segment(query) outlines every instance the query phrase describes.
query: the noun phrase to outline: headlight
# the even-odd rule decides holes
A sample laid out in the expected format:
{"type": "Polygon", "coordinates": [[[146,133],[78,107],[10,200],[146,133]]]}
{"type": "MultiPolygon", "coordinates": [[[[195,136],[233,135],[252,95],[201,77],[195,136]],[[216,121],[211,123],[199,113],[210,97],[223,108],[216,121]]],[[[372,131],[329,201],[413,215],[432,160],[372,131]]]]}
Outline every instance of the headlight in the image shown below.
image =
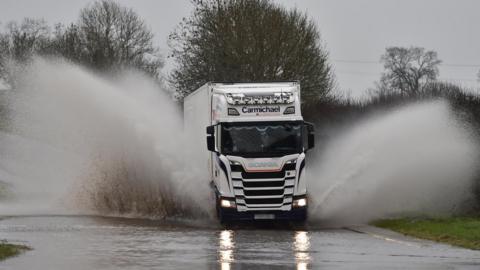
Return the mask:
{"type": "Polygon", "coordinates": [[[241,165],[241,163],[236,161],[231,160],[229,161],[231,165],[241,165]]]}
{"type": "Polygon", "coordinates": [[[225,199],[221,199],[220,205],[222,206],[220,207],[227,208],[235,208],[236,206],[235,202],[230,200],[225,199]]]}
{"type": "Polygon", "coordinates": [[[285,162],[287,164],[296,163],[297,159],[291,159],[293,160],[289,160],[285,162]]]}
{"type": "Polygon", "coordinates": [[[293,201],[293,207],[303,207],[307,206],[307,199],[305,198],[300,198],[302,199],[297,199],[293,201]]]}

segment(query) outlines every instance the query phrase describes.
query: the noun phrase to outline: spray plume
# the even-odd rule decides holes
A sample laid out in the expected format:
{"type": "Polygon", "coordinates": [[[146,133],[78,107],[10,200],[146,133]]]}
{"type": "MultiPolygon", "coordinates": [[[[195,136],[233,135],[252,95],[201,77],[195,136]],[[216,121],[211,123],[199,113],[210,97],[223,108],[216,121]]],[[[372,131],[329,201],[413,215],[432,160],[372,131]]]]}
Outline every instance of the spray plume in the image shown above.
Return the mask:
{"type": "Polygon", "coordinates": [[[312,199],[311,217],[315,220],[336,225],[367,222],[373,219],[402,215],[443,215],[457,213],[465,209],[465,205],[473,199],[472,188],[478,162],[478,149],[470,129],[455,117],[448,103],[444,101],[434,101],[425,103],[411,104],[390,112],[378,114],[355,125],[329,144],[325,150],[309,169],[310,181],[310,194],[315,194],[312,199]]]}
{"type": "Polygon", "coordinates": [[[204,215],[210,212],[208,200],[208,182],[184,176],[182,166],[184,158],[181,154],[182,138],[182,120],[178,109],[170,98],[151,80],[135,72],[126,73],[114,82],[103,79],[79,67],[60,60],[36,59],[30,67],[22,74],[19,85],[11,101],[14,134],[4,134],[1,145],[5,154],[1,161],[5,171],[14,173],[8,178],[15,187],[16,206],[7,206],[1,211],[25,212],[52,211],[56,213],[68,206],[70,211],[112,215],[126,215],[154,217],[204,215]]]}

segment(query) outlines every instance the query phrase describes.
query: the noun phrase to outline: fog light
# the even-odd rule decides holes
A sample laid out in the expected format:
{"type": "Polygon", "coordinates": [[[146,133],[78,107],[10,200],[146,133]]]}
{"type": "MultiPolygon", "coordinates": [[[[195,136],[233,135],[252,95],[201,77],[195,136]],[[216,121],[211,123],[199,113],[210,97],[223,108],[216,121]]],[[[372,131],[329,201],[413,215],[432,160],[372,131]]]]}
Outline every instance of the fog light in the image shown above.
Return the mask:
{"type": "Polygon", "coordinates": [[[220,205],[222,206],[220,207],[227,208],[232,208],[236,207],[236,205],[234,201],[223,199],[221,199],[220,205]]]}
{"type": "Polygon", "coordinates": [[[303,198],[295,200],[293,202],[293,207],[305,207],[307,204],[307,200],[306,198],[303,198]]]}

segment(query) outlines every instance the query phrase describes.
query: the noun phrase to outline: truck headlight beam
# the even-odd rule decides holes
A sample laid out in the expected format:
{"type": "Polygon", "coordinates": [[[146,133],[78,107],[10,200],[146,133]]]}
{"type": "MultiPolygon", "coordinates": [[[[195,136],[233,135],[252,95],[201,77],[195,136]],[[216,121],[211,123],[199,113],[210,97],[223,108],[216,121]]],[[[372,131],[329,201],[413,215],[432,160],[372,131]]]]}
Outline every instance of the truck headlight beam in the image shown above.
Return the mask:
{"type": "Polygon", "coordinates": [[[307,199],[305,198],[300,198],[302,199],[297,199],[293,201],[293,207],[306,207],[307,205],[307,199]]]}
{"type": "Polygon", "coordinates": [[[236,203],[234,201],[225,199],[221,199],[220,203],[221,207],[226,208],[234,208],[236,207],[236,203]]]}

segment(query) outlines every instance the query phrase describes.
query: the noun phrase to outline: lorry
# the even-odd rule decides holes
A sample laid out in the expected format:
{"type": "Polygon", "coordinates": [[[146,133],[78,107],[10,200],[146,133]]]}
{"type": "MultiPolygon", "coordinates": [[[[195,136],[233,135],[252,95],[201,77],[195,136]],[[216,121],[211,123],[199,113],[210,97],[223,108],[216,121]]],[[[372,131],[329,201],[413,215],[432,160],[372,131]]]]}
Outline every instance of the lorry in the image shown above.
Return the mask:
{"type": "Polygon", "coordinates": [[[215,201],[217,217],[223,223],[236,221],[257,220],[282,220],[302,222],[306,220],[308,203],[305,164],[306,151],[314,147],[314,126],[304,121],[301,114],[300,83],[296,81],[291,82],[239,83],[209,82],[202,86],[184,99],[184,127],[186,142],[187,155],[191,162],[190,173],[209,182],[215,201]]]}

